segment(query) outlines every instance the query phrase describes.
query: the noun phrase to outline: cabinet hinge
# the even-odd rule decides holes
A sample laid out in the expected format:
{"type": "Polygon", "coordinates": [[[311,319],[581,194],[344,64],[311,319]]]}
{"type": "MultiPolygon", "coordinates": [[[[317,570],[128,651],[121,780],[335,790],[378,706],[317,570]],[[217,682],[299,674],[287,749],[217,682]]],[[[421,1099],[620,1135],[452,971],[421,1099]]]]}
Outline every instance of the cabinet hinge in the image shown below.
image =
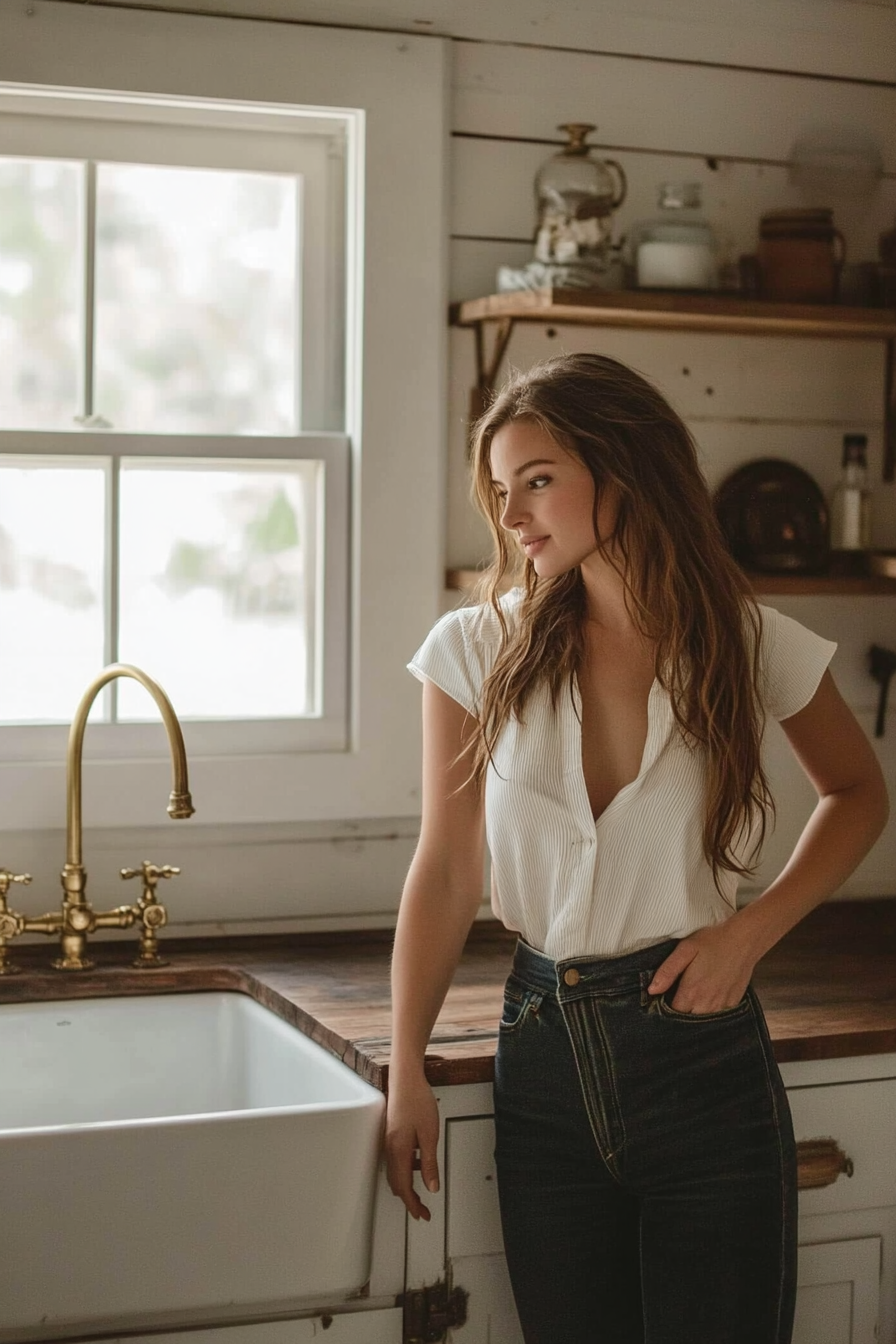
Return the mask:
{"type": "Polygon", "coordinates": [[[403,1306],[403,1344],[437,1344],[445,1339],[448,1329],[462,1326],[466,1323],[468,1293],[460,1287],[453,1287],[450,1291],[446,1282],[440,1281],[419,1290],[408,1291],[399,1297],[397,1304],[403,1306]]]}

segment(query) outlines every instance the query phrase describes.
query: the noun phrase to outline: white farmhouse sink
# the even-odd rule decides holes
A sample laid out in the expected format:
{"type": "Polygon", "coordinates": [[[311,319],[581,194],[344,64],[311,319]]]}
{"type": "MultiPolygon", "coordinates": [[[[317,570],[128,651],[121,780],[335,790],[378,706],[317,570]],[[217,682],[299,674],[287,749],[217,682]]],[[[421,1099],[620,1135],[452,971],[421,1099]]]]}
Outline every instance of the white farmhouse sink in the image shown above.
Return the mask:
{"type": "Polygon", "coordinates": [[[258,1003],[239,993],[214,992],[0,1005],[0,1341],[58,1340],[68,1335],[270,1315],[312,1302],[334,1302],[360,1289],[368,1277],[374,1187],[384,1097],[339,1061],[258,1003]]]}

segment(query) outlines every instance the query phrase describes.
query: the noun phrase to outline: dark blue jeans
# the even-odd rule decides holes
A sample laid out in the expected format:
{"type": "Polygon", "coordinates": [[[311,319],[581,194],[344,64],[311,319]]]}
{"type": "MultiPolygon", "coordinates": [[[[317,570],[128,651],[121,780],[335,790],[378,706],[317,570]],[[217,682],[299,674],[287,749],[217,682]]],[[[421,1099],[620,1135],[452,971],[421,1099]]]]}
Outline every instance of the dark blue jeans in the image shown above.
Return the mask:
{"type": "Polygon", "coordinates": [[[708,1015],[679,1014],[669,1006],[675,990],[659,1000],[645,992],[653,973],[676,944],[669,941],[621,958],[554,961],[520,942],[507,986],[495,1071],[496,1151],[500,1203],[508,1266],[526,1344],[786,1344],[791,1338],[796,1272],[796,1156],[789,1108],[760,1007],[751,989],[737,1007],[708,1015]]]}

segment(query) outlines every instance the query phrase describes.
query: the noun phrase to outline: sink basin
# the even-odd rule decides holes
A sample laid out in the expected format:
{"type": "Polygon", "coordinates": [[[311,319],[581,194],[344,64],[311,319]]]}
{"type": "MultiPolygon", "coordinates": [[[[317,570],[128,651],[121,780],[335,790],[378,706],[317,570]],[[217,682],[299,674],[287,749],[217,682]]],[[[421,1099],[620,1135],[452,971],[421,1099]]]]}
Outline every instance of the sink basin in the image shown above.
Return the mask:
{"type": "Polygon", "coordinates": [[[360,1289],[368,1278],[373,1202],[384,1097],[336,1058],[253,1000],[239,993],[212,992],[0,1005],[0,1225],[3,1229],[0,1341],[58,1340],[69,1335],[272,1315],[315,1302],[335,1302],[360,1289]]]}

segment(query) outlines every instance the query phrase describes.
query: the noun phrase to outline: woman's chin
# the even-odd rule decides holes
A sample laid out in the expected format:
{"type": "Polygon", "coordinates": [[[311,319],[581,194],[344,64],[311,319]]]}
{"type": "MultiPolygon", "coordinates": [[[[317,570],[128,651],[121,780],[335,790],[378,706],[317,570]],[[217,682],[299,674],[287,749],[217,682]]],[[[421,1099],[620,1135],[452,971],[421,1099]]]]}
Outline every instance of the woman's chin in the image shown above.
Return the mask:
{"type": "Polygon", "coordinates": [[[541,557],[537,557],[531,562],[538,579],[545,581],[563,576],[577,566],[550,561],[541,557]]]}

